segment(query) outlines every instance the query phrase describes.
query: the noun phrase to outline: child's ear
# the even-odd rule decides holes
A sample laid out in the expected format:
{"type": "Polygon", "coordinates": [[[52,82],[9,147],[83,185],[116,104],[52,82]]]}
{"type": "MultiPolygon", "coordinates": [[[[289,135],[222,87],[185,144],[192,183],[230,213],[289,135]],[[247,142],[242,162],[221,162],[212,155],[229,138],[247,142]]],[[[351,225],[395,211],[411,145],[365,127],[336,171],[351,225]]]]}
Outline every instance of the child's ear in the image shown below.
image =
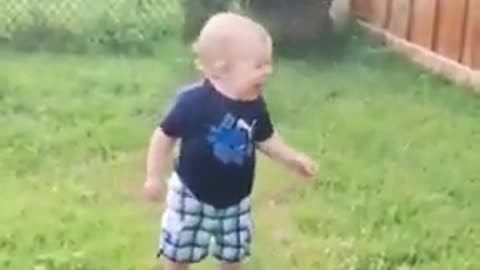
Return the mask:
{"type": "Polygon", "coordinates": [[[196,69],[203,73],[204,71],[205,73],[205,69],[204,67],[199,59],[195,59],[195,65],[196,69]]]}
{"type": "Polygon", "coordinates": [[[207,66],[199,59],[196,59],[195,62],[195,66],[198,71],[207,77],[218,78],[218,77],[216,74],[219,72],[215,70],[215,67],[213,67],[213,69],[208,67],[208,63],[207,66]]]}
{"type": "Polygon", "coordinates": [[[215,75],[220,76],[226,72],[228,71],[228,67],[226,61],[222,60],[218,60],[220,61],[216,61],[213,65],[213,68],[215,75]]]}

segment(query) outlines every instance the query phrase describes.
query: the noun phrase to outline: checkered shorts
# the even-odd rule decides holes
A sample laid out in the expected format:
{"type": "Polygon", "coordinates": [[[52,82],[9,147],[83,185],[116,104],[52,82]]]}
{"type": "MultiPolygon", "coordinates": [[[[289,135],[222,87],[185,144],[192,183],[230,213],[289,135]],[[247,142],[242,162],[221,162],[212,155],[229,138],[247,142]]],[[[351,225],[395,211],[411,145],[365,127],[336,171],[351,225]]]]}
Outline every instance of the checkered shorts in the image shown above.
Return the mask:
{"type": "Polygon", "coordinates": [[[163,256],[173,262],[185,264],[199,263],[210,254],[222,262],[229,263],[240,262],[250,255],[250,248],[253,231],[253,223],[251,218],[250,199],[245,199],[237,205],[223,209],[217,209],[210,205],[198,201],[182,183],[175,173],[170,180],[166,208],[162,218],[162,230],[158,255],[163,256]]]}

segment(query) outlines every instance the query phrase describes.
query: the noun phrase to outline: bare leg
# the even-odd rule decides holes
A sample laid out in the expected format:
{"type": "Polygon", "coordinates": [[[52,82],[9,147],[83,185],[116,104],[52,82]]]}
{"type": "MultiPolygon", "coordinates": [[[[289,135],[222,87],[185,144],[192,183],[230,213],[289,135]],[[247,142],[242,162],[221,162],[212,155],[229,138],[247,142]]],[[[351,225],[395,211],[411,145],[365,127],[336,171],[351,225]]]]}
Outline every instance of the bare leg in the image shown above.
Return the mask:
{"type": "Polygon", "coordinates": [[[167,261],[165,265],[165,270],[189,270],[189,269],[188,265],[175,263],[167,260],[167,261]]]}
{"type": "Polygon", "coordinates": [[[239,263],[235,264],[228,264],[224,263],[220,265],[220,270],[241,270],[242,266],[243,265],[239,263]]]}

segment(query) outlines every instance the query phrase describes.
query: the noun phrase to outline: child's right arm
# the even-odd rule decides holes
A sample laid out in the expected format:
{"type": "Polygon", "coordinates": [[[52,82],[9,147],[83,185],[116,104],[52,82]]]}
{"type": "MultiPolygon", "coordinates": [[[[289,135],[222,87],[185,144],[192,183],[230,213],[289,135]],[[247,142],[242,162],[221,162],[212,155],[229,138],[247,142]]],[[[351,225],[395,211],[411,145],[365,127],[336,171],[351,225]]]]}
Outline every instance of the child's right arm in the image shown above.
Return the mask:
{"type": "Polygon", "coordinates": [[[161,191],[161,180],[165,173],[165,171],[171,159],[172,153],[176,143],[176,139],[168,136],[163,132],[161,128],[157,128],[151,137],[147,155],[147,178],[144,186],[145,192],[149,199],[155,200],[159,198],[161,191]]]}
{"type": "Polygon", "coordinates": [[[158,199],[161,191],[161,179],[165,175],[168,164],[171,160],[172,154],[177,140],[184,138],[190,131],[194,122],[193,116],[199,114],[193,109],[197,108],[198,101],[194,91],[186,91],[177,96],[173,105],[161,120],[151,138],[148,150],[146,164],[147,178],[144,186],[147,196],[151,199],[158,199]]]}

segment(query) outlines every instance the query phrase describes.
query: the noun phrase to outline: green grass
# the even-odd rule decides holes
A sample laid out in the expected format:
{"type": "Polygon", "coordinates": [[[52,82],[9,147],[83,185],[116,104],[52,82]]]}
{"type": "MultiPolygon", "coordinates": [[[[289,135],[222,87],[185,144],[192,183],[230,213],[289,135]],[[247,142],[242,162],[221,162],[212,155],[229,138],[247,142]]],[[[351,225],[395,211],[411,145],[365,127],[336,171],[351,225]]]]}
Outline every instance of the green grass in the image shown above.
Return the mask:
{"type": "Polygon", "coordinates": [[[29,51],[45,50],[59,52],[79,53],[116,52],[147,55],[154,54],[155,45],[168,39],[179,34],[183,23],[183,12],[180,2],[176,0],[139,0],[135,1],[123,0],[75,0],[71,1],[61,0],[0,0],[0,45],[5,45],[18,50],[29,51]]]}
{"type": "MultiPolygon", "coordinates": [[[[269,160],[262,159],[255,194],[256,237],[253,256],[248,269],[382,270],[411,269],[479,269],[480,241],[480,179],[478,171],[480,144],[480,101],[466,91],[425,73],[383,50],[355,43],[354,48],[337,61],[312,55],[304,59],[278,58],[277,69],[267,90],[267,96],[276,126],[291,144],[313,156],[322,167],[315,182],[304,186],[297,178],[269,160]],[[277,197],[277,204],[268,203],[277,197]]],[[[174,44],[162,48],[158,58],[131,58],[42,54],[0,53],[0,172],[0,270],[67,270],[154,269],[161,206],[146,202],[141,196],[145,150],[151,131],[178,86],[191,76],[191,60],[174,44]]],[[[213,261],[209,261],[197,269],[211,269],[213,261]]]]}

